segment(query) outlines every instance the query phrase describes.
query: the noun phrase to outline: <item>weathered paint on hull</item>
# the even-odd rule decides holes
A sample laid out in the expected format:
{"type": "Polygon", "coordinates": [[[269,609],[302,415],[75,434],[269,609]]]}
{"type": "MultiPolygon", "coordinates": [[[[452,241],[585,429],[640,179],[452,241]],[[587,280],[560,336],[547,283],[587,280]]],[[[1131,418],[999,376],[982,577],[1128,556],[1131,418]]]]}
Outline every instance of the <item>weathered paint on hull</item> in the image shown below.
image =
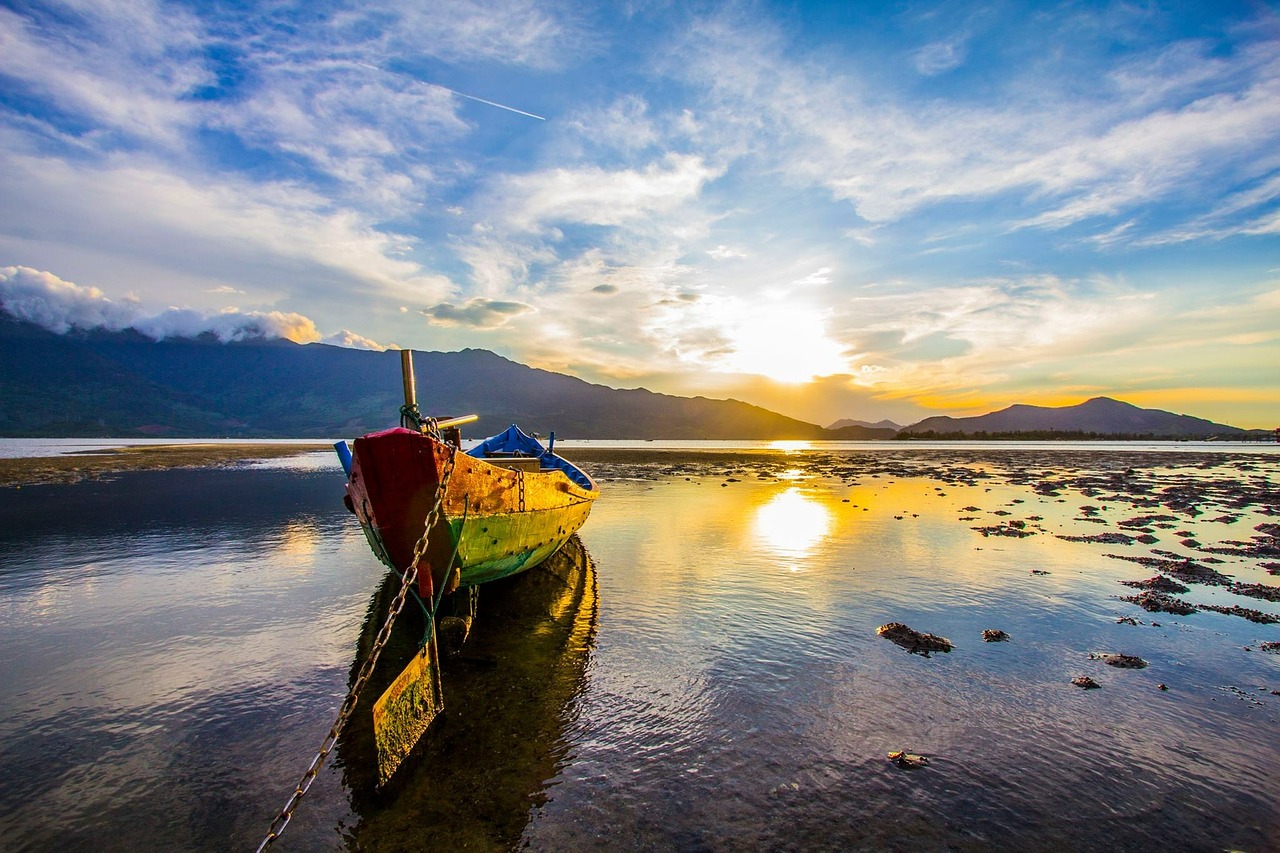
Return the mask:
{"type": "MultiPolygon", "coordinates": [[[[591,508],[591,504],[580,504],[563,510],[543,511],[530,511],[483,517],[471,517],[448,520],[449,544],[457,549],[457,563],[461,568],[459,585],[467,586],[493,581],[536,566],[553,554],[584,524],[591,508]]],[[[362,527],[373,551],[384,564],[401,571],[389,557],[376,530],[370,525],[362,522],[362,527]]]]}
{"type": "MultiPolygon", "coordinates": [[[[441,518],[428,538],[428,548],[418,567],[431,577],[435,589],[484,583],[536,566],[557,550],[585,522],[598,491],[577,485],[561,472],[519,471],[457,453],[441,507],[441,518]],[[450,564],[459,566],[458,574],[448,577],[450,564]]],[[[401,572],[407,569],[451,451],[447,445],[408,430],[391,430],[356,440],[348,495],[373,549],[383,562],[401,572]]]]}
{"type": "Polygon", "coordinates": [[[587,502],[550,510],[537,510],[474,518],[450,520],[451,533],[458,550],[462,585],[478,584],[498,579],[537,565],[559,549],[585,522],[592,505],[587,502]]]}

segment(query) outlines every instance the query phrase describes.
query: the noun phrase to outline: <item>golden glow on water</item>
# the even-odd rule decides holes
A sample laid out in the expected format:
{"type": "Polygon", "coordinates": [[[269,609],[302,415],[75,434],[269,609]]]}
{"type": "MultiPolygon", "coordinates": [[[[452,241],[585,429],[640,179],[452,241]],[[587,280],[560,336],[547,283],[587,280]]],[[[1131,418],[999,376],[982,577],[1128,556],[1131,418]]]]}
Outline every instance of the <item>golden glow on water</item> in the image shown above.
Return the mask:
{"type": "Polygon", "coordinates": [[[800,451],[812,449],[812,443],[806,440],[774,440],[768,444],[768,449],[790,452],[800,451]]]}
{"type": "Polygon", "coordinates": [[[832,515],[827,506],[807,495],[799,487],[790,487],[757,508],[753,522],[753,533],[765,547],[790,562],[789,567],[793,572],[801,569],[798,561],[809,556],[830,533],[832,525],[832,515]]]}
{"type": "Polygon", "coordinates": [[[321,534],[315,525],[297,521],[293,521],[283,526],[279,534],[279,538],[276,544],[277,550],[287,555],[300,558],[313,556],[321,543],[321,534]]]}

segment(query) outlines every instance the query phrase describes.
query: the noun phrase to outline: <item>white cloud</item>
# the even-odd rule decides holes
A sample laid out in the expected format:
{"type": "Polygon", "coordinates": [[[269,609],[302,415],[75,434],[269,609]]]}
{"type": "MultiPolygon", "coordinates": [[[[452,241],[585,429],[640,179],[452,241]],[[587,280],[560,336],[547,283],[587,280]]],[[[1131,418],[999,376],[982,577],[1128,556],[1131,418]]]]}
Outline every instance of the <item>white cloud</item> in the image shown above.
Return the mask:
{"type": "Polygon", "coordinates": [[[618,226],[673,212],[697,196],[704,184],[722,172],[695,155],[670,154],[642,169],[608,170],[600,167],[562,168],[522,175],[508,176],[497,182],[498,203],[493,205],[495,213],[501,213],[509,226],[518,230],[535,231],[554,223],[618,226]]]}
{"type": "Polygon", "coordinates": [[[1201,183],[1200,175],[1228,161],[1260,153],[1269,154],[1280,140],[1280,65],[1276,65],[1275,76],[1262,80],[1242,93],[1213,95],[1178,109],[1159,111],[1116,125],[1100,135],[1065,144],[1020,166],[1018,170],[1050,193],[1068,196],[1068,201],[1027,221],[1026,225],[1060,227],[1090,216],[1117,214],[1141,202],[1145,202],[1201,183]]]}
{"type": "Polygon", "coordinates": [[[790,287],[804,289],[824,286],[831,283],[833,271],[831,267],[824,266],[790,283],[790,287]]]}
{"type": "Polygon", "coordinates": [[[153,259],[158,266],[178,269],[195,265],[227,281],[271,271],[263,283],[278,286],[283,275],[295,277],[294,289],[319,295],[327,282],[339,282],[345,293],[375,293],[419,299],[442,295],[452,287],[446,279],[426,273],[418,264],[395,257],[411,237],[375,230],[369,217],[353,209],[335,208],[329,200],[302,186],[284,183],[255,183],[235,178],[218,180],[198,179],[177,174],[159,165],[113,158],[100,168],[49,158],[13,156],[1,159],[7,179],[0,183],[0,229],[9,233],[36,232],[47,243],[64,243],[116,251],[125,245],[133,255],[153,259]]]}
{"type": "MultiPolygon", "coordinates": [[[[322,337],[312,320],[300,314],[289,312],[244,312],[234,308],[212,313],[173,307],[149,315],[137,301],[114,302],[96,287],[85,287],[66,281],[51,273],[20,266],[0,267],[0,309],[14,318],[35,324],[61,335],[73,329],[119,331],[131,328],[155,340],[174,337],[191,338],[210,333],[223,342],[257,338],[283,338],[301,343],[320,341],[322,337]]],[[[340,345],[369,349],[384,349],[375,342],[344,330],[326,340],[340,345]]]]}
{"type": "Polygon", "coordinates": [[[154,316],[136,318],[129,327],[158,341],[167,338],[191,338],[210,333],[223,343],[258,338],[281,338],[300,343],[308,343],[320,340],[321,336],[313,322],[303,315],[289,312],[244,312],[231,308],[215,314],[208,314],[190,309],[170,308],[154,316]]]}
{"type": "Polygon", "coordinates": [[[694,29],[669,70],[705,93],[705,143],[759,169],[775,171],[802,186],[825,187],[835,198],[850,201],[862,218],[875,223],[895,222],[939,201],[1019,195],[1025,224],[1059,229],[1087,217],[1123,215],[1137,206],[1172,197],[1193,202],[1225,175],[1232,183],[1266,174],[1268,154],[1280,146],[1280,42],[1260,43],[1227,58],[1212,57],[1210,44],[1180,43],[1163,51],[1149,68],[1133,61],[1113,86],[1073,87],[1060,80],[1023,80],[994,99],[908,97],[868,85],[855,67],[833,73],[830,63],[795,58],[774,32],[722,16],[694,29]],[[1147,98],[1136,81],[1158,74],[1177,78],[1157,101],[1147,98]]]}
{"type": "Polygon", "coordinates": [[[965,62],[965,38],[937,41],[926,45],[916,51],[913,57],[917,71],[924,76],[935,76],[957,68],[965,62]]]}
{"type": "Polygon", "coordinates": [[[214,79],[200,55],[202,32],[198,21],[177,6],[161,9],[149,1],[107,5],[83,4],[69,13],[85,22],[80,29],[44,24],[6,9],[0,9],[0,72],[19,82],[25,89],[58,105],[64,111],[88,118],[101,128],[168,147],[180,145],[184,131],[197,123],[198,105],[187,97],[192,91],[214,79]]]}
{"type": "Polygon", "coordinates": [[[258,60],[258,85],[249,96],[219,107],[209,122],[219,129],[233,131],[247,144],[269,152],[284,151],[303,159],[309,167],[339,182],[341,194],[351,202],[392,215],[413,210],[425,187],[442,180],[433,164],[440,160],[436,153],[470,131],[456,114],[457,99],[444,88],[424,85],[404,76],[354,62],[320,62],[311,57],[273,54],[258,60]]]}
{"type": "Polygon", "coordinates": [[[925,294],[911,290],[854,298],[837,326],[838,334],[857,355],[856,364],[877,369],[859,376],[880,386],[895,386],[921,393],[948,389],[981,387],[1002,380],[1012,371],[1025,370],[1036,364],[1109,351],[1133,345],[1141,329],[1149,329],[1158,304],[1150,295],[1116,283],[1065,281],[1051,275],[968,283],[925,294]]]}
{"type": "MultiPolygon", "coordinates": [[[[567,59],[597,48],[570,14],[571,6],[559,7],[535,0],[438,0],[429,4],[408,0],[360,5],[362,15],[379,24],[389,13],[394,19],[393,24],[379,26],[385,48],[428,54],[449,62],[471,62],[484,61],[535,68],[555,68],[565,64],[567,59]]],[[[354,13],[348,13],[337,20],[342,23],[354,13]]]]}
{"type": "Polygon", "coordinates": [[[640,151],[652,145],[665,143],[669,140],[661,134],[649,112],[647,102],[637,94],[626,94],[602,109],[584,111],[570,120],[571,125],[583,139],[595,146],[604,146],[626,152],[640,151]]]}
{"type": "Polygon", "coordinates": [[[344,329],[336,333],[323,337],[320,342],[326,344],[352,349],[375,351],[383,351],[389,349],[397,348],[394,344],[384,345],[351,331],[344,329]]]}
{"type": "Polygon", "coordinates": [[[115,332],[129,327],[139,314],[137,305],[129,302],[119,303],[109,300],[103,292],[93,287],[84,287],[65,281],[50,273],[21,266],[0,267],[0,307],[12,317],[35,324],[59,334],[65,333],[74,327],[83,329],[104,328],[115,332]]]}

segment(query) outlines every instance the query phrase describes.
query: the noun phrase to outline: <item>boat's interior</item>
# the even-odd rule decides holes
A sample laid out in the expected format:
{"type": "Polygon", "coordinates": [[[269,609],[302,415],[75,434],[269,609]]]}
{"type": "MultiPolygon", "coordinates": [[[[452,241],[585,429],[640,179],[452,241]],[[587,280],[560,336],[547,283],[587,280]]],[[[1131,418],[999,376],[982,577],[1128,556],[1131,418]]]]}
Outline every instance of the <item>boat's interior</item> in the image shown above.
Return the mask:
{"type": "Polygon", "coordinates": [[[493,465],[529,472],[560,470],[573,482],[585,489],[594,490],[595,486],[589,477],[571,463],[554,453],[554,443],[551,449],[545,447],[534,437],[526,434],[513,423],[508,429],[483,441],[466,452],[471,456],[482,459],[493,465]]]}

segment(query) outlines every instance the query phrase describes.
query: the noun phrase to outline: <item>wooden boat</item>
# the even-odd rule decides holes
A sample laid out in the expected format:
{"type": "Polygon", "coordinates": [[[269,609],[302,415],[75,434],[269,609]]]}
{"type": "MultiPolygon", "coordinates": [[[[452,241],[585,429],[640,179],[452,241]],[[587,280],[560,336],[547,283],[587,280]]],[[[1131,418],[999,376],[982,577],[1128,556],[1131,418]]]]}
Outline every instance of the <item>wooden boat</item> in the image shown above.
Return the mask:
{"type": "Polygon", "coordinates": [[[475,586],[533,568],[555,553],[583,525],[599,492],[591,477],[554,452],[554,433],[547,447],[514,425],[463,452],[459,427],[477,419],[475,415],[441,420],[423,417],[417,410],[411,354],[402,350],[405,398],[400,427],[358,437],[350,450],[343,441],[335,445],[348,477],[344,502],[359,521],[376,556],[401,576],[416,568],[416,600],[430,617],[421,651],[373,707],[381,782],[387,781],[443,706],[439,680],[437,638],[446,621],[458,644],[464,640],[476,610],[475,586]],[[446,595],[453,593],[451,618],[436,620],[446,595]]]}
{"type": "Polygon", "coordinates": [[[586,474],[514,425],[465,452],[449,440],[447,426],[439,435],[403,427],[370,434],[355,440],[345,502],[359,520],[377,557],[402,574],[412,561],[416,545],[423,536],[425,520],[447,475],[438,517],[427,535],[426,551],[418,562],[418,590],[422,598],[501,578],[538,565],[562,546],[585,522],[599,490],[586,474]]]}

